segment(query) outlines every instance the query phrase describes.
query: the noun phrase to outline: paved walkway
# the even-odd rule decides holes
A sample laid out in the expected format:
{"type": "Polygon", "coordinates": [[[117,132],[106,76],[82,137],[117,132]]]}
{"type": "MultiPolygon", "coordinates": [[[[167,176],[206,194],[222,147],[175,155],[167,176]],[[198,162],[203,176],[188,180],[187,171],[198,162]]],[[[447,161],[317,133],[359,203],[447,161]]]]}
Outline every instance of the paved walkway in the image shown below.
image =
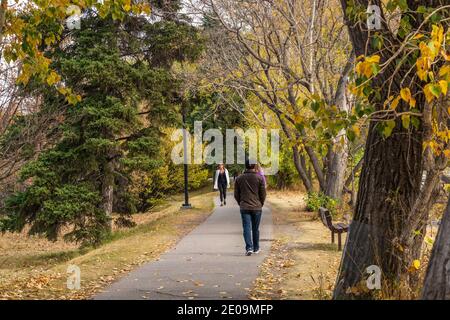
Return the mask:
{"type": "Polygon", "coordinates": [[[260,230],[261,245],[261,253],[248,257],[244,255],[244,247],[241,222],[239,211],[237,204],[232,198],[232,194],[228,194],[228,202],[226,207],[218,207],[219,200],[215,199],[217,208],[210,217],[181,240],[173,249],[161,256],[159,260],[145,264],[110,286],[102,293],[95,297],[95,299],[129,299],[133,300],[154,299],[247,299],[247,292],[258,275],[260,265],[268,252],[272,238],[272,217],[269,209],[264,207],[260,230]]]}

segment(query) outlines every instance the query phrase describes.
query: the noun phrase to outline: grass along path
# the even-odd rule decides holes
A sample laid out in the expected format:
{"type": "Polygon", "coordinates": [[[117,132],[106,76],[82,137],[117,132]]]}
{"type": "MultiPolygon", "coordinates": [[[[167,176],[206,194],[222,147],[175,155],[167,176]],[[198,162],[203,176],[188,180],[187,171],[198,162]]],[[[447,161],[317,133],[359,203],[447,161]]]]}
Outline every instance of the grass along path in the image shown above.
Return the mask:
{"type": "MultiPolygon", "coordinates": [[[[268,205],[272,207],[272,211],[274,226],[274,240],[270,254],[266,259],[251,294],[254,299],[331,299],[333,287],[334,287],[341,258],[342,252],[337,251],[337,244],[331,244],[330,237],[330,232],[320,221],[316,212],[307,212],[305,202],[306,194],[299,191],[269,191],[268,196],[268,205]]],[[[419,283],[423,280],[433,242],[437,232],[437,226],[429,226],[422,249],[422,256],[419,270],[411,270],[418,273],[419,283]]],[[[408,288],[404,288],[394,296],[389,292],[384,292],[380,295],[380,299],[415,299],[419,297],[420,291],[412,292],[408,288]]],[[[431,215],[435,220],[436,212],[442,212],[438,205],[432,209],[431,215]]],[[[345,243],[346,233],[341,240],[345,243]]]]}
{"type": "MultiPolygon", "coordinates": [[[[228,192],[227,206],[217,206],[213,213],[209,218],[186,236],[172,249],[160,257],[159,261],[148,263],[130,273],[95,297],[95,299],[107,300],[114,299],[138,300],[145,299],[153,300],[178,299],[248,299],[248,292],[259,273],[259,268],[270,250],[270,246],[272,238],[272,218],[269,208],[264,208],[262,221],[260,225],[261,253],[256,255],[245,256],[244,243],[242,236],[242,224],[238,205],[234,200],[231,192],[228,192]]],[[[216,206],[219,202],[218,196],[215,200],[216,206]]]]}
{"type": "Polygon", "coordinates": [[[330,299],[340,261],[342,252],[337,250],[337,245],[330,242],[330,232],[317,218],[317,213],[307,212],[304,200],[306,195],[299,191],[268,191],[268,204],[272,209],[274,228],[274,239],[270,255],[266,258],[251,294],[253,299],[330,299]]]}
{"type": "Polygon", "coordinates": [[[175,245],[180,239],[208,217],[212,213],[214,193],[202,190],[193,193],[190,201],[195,208],[191,210],[180,210],[182,195],[170,198],[160,208],[144,214],[138,214],[133,217],[138,225],[130,229],[119,229],[114,231],[108,242],[98,248],[81,250],[74,245],[66,243],[62,240],[54,243],[38,237],[28,237],[23,234],[8,234],[0,235],[0,299],[83,299],[90,298],[107,285],[143,263],[156,260],[163,253],[175,245]],[[71,263],[81,268],[81,290],[68,290],[66,286],[67,276],[66,272],[67,268],[71,263]]]}

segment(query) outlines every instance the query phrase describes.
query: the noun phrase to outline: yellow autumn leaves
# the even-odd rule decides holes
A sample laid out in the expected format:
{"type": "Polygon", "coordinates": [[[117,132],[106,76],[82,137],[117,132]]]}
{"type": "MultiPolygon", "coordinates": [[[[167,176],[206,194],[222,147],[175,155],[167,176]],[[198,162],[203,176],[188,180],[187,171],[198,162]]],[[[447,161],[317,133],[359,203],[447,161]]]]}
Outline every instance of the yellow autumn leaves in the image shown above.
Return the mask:
{"type": "MultiPolygon", "coordinates": [[[[448,95],[450,84],[450,54],[447,49],[450,42],[450,32],[445,30],[443,26],[439,24],[431,25],[431,32],[423,34],[419,33],[412,35],[406,47],[412,49],[411,53],[417,54],[414,67],[417,78],[422,82],[422,91],[413,91],[405,86],[390,96],[383,103],[385,111],[395,111],[401,102],[410,107],[411,113],[404,110],[397,115],[401,118],[403,127],[408,129],[412,121],[416,128],[419,124],[418,117],[420,117],[416,100],[417,96],[423,94],[428,104],[436,103],[436,108],[442,108],[450,114],[450,107],[444,98],[448,95]],[[418,116],[414,116],[411,112],[416,112],[418,116]]],[[[380,66],[380,55],[373,55],[367,57],[361,56],[357,58],[357,63],[355,67],[356,80],[350,87],[350,91],[356,96],[366,99],[371,95],[376,95],[376,88],[371,87],[371,79],[379,73],[383,65],[380,66]]],[[[441,123],[440,125],[433,125],[433,139],[424,143],[424,149],[429,148],[437,155],[443,154],[450,159],[450,150],[446,147],[450,139],[450,129],[441,123]]],[[[383,134],[389,136],[396,122],[391,120],[385,123],[383,134]]],[[[399,59],[399,64],[407,61],[406,57],[403,61],[399,59]]],[[[412,57],[409,52],[408,56],[412,57]]]]}
{"type": "MultiPolygon", "coordinates": [[[[420,56],[416,62],[417,74],[420,80],[431,83],[426,84],[423,89],[427,102],[429,103],[438,98],[442,95],[447,96],[450,79],[450,66],[448,63],[450,60],[450,56],[443,47],[444,39],[445,41],[444,27],[441,25],[433,25],[431,35],[430,41],[427,43],[422,40],[419,44],[420,56]],[[436,75],[432,69],[433,65],[438,57],[442,57],[445,62],[438,73],[440,80],[436,80],[436,75]]],[[[423,34],[418,34],[414,39],[419,39],[423,38],[423,34]]]]}
{"type": "Polygon", "coordinates": [[[390,105],[390,110],[395,110],[398,106],[401,100],[402,100],[407,103],[408,103],[411,108],[415,108],[416,106],[416,99],[413,97],[409,88],[402,88],[399,95],[397,97],[391,96],[390,95],[389,99],[384,103],[385,109],[387,105],[390,105]]]}
{"type": "Polygon", "coordinates": [[[356,84],[354,83],[349,85],[349,88],[352,94],[364,98],[367,96],[364,90],[367,85],[369,84],[369,80],[379,72],[379,65],[381,58],[379,55],[374,55],[372,56],[361,56],[357,58],[358,63],[356,64],[355,71],[357,75],[360,79],[363,79],[364,83],[362,84],[356,84]]]}
{"type": "Polygon", "coordinates": [[[416,260],[418,259],[414,260],[413,260],[410,267],[409,266],[408,270],[410,273],[418,271],[420,268],[421,264],[420,260],[416,260]]]}
{"type": "MultiPolygon", "coordinates": [[[[427,81],[427,79],[433,79],[433,74],[430,70],[434,61],[438,56],[440,52],[447,61],[448,57],[447,53],[441,48],[444,40],[444,29],[442,25],[432,25],[431,40],[427,43],[422,40],[419,44],[419,48],[421,55],[416,61],[417,73],[419,77],[422,81],[427,81]]],[[[419,39],[423,37],[423,34],[418,34],[414,39],[419,39]]]]}
{"type": "MultiPolygon", "coordinates": [[[[26,20],[11,6],[7,8],[7,22],[5,25],[4,35],[8,37],[8,42],[5,46],[2,56],[8,63],[17,61],[21,62],[20,74],[17,79],[17,83],[27,84],[33,76],[50,86],[55,86],[61,94],[65,95],[68,102],[74,104],[81,100],[80,96],[75,94],[68,88],[62,89],[61,78],[50,66],[51,61],[45,57],[40,47],[43,42],[48,46],[55,44],[60,37],[61,33],[64,28],[64,20],[70,12],[66,11],[74,2],[67,0],[45,0],[41,1],[30,1],[29,12],[26,20]],[[52,31],[45,34],[34,31],[38,30],[43,22],[47,23],[50,21],[60,25],[52,31]]],[[[110,13],[113,19],[120,19],[127,13],[131,11],[136,14],[144,13],[149,14],[151,10],[149,3],[134,3],[130,0],[116,0],[105,2],[99,2],[92,0],[77,0],[76,4],[80,9],[95,6],[98,10],[100,16],[105,17],[110,13]]]]}
{"type": "Polygon", "coordinates": [[[439,155],[443,154],[446,158],[450,159],[450,149],[449,149],[445,147],[448,143],[450,140],[450,130],[447,128],[440,130],[439,129],[435,122],[433,125],[433,134],[434,138],[423,143],[423,148],[425,151],[428,147],[435,154],[439,156],[439,155]]]}
{"type": "Polygon", "coordinates": [[[439,81],[434,83],[430,83],[425,86],[423,90],[427,101],[429,103],[433,101],[433,99],[438,98],[443,94],[445,96],[447,95],[449,83],[445,80],[441,80],[439,81]]]}
{"type": "MultiPolygon", "coordinates": [[[[416,62],[417,74],[420,80],[428,83],[423,88],[423,92],[425,96],[427,103],[431,103],[439,98],[447,96],[450,84],[450,54],[446,53],[445,40],[449,38],[449,32],[444,33],[444,27],[440,25],[433,25],[430,39],[427,43],[422,40],[419,44],[420,56],[416,62]],[[433,69],[436,65],[441,65],[439,70],[433,69]],[[437,61],[441,62],[438,64],[437,61]]],[[[433,122],[433,139],[424,142],[424,150],[428,148],[435,154],[439,155],[443,154],[446,158],[450,159],[450,150],[446,147],[450,139],[450,131],[447,126],[443,128],[433,122]]],[[[450,116],[450,106],[444,106],[450,116]]],[[[418,39],[425,37],[421,35],[418,39]]]]}
{"type": "Polygon", "coordinates": [[[377,74],[378,70],[378,66],[380,62],[380,56],[378,55],[372,55],[374,56],[364,57],[364,60],[357,63],[356,67],[356,71],[359,76],[364,76],[367,78],[369,78],[377,74]]]}

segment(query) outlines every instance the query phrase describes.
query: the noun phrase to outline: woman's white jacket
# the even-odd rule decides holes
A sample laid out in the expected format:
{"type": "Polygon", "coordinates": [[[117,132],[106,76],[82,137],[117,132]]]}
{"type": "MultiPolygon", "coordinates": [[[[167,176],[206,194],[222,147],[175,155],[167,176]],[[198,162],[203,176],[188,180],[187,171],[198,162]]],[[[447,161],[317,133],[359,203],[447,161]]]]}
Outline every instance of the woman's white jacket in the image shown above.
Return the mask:
{"type": "MultiPolygon", "coordinates": [[[[220,170],[216,170],[215,174],[214,183],[214,189],[217,190],[218,188],[218,181],[220,170]]],[[[228,171],[225,167],[225,174],[227,182],[227,188],[231,187],[230,186],[230,180],[228,171]]]]}

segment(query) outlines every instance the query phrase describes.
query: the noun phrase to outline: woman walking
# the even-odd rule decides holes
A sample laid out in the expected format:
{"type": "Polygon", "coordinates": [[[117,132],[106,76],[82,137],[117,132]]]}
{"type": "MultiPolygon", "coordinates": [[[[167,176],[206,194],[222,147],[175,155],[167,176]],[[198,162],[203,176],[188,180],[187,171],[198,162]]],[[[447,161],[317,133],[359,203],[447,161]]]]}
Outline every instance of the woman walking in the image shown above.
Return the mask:
{"type": "Polygon", "coordinates": [[[262,178],[264,183],[264,187],[267,188],[267,183],[265,175],[264,170],[260,164],[256,164],[255,167],[255,169],[258,175],[262,178]]]}
{"type": "Polygon", "coordinates": [[[220,164],[217,169],[215,175],[214,184],[214,188],[215,190],[219,190],[220,194],[220,196],[221,206],[226,205],[226,192],[228,187],[229,189],[230,185],[230,180],[228,171],[225,167],[224,164],[220,164]]]}

